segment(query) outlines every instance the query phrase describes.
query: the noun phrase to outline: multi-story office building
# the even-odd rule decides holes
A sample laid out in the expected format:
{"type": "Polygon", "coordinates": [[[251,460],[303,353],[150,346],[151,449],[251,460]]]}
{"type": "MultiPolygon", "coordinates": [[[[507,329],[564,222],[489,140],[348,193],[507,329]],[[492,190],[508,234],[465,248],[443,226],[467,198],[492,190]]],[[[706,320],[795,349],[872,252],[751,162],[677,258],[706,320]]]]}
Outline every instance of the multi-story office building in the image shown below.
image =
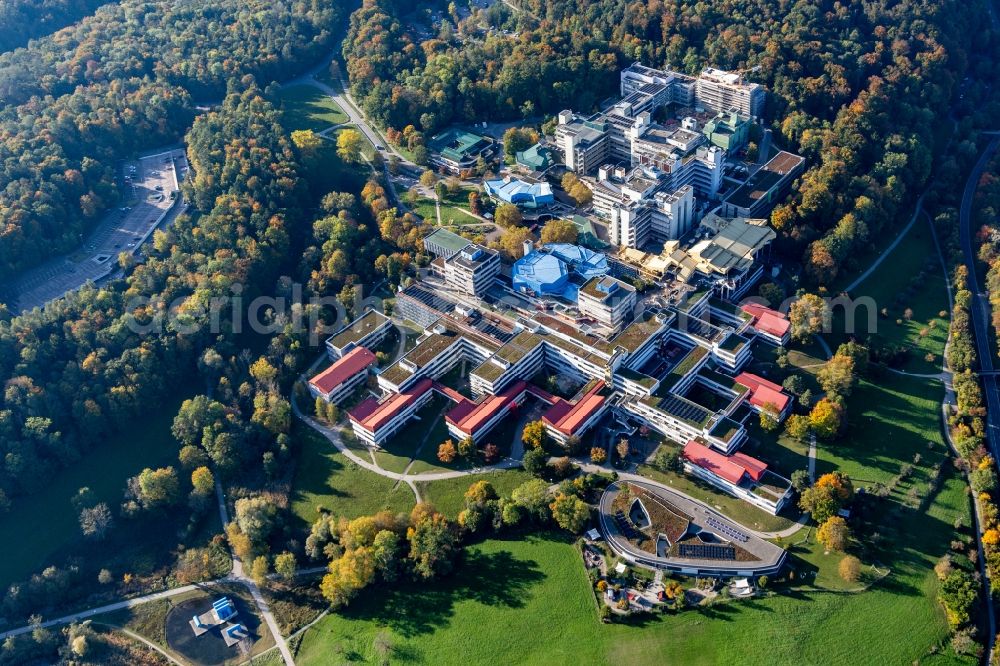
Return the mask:
{"type": "Polygon", "coordinates": [[[735,107],[742,114],[759,117],[763,114],[766,95],[765,89],[759,84],[746,82],[740,74],[714,68],[706,68],[695,81],[695,94],[696,104],[718,113],[735,107]]]}
{"type": "Polygon", "coordinates": [[[376,357],[371,351],[364,347],[356,346],[332,364],[329,368],[310,379],[308,385],[311,394],[329,403],[338,404],[349,395],[353,390],[364,382],[368,375],[368,369],[376,364],[376,357]]]}
{"type": "Polygon", "coordinates": [[[701,107],[718,113],[736,107],[742,114],[760,117],[764,110],[766,92],[761,84],[746,82],[740,74],[707,67],[697,78],[668,70],[659,70],[635,63],[621,72],[621,94],[623,98],[639,93],[644,93],[661,103],[672,103],[682,107],[701,107]]]}
{"type": "Polygon", "coordinates": [[[446,284],[457,291],[478,296],[484,295],[499,274],[501,269],[500,257],[498,252],[479,245],[471,244],[445,260],[444,273],[446,284]]]}
{"type": "Polygon", "coordinates": [[[755,218],[766,217],[774,207],[790,190],[793,180],[804,170],[805,158],[783,151],[781,151],[767,162],[764,166],[753,174],[746,182],[725,199],[722,210],[723,215],[731,217],[750,217],[755,218]]]}
{"type": "Polygon", "coordinates": [[[610,276],[594,277],[583,285],[578,292],[578,306],[581,316],[590,317],[602,325],[616,330],[632,318],[636,303],[636,289],[630,285],[610,276]]]}
{"type": "Polygon", "coordinates": [[[365,347],[372,348],[379,344],[389,333],[393,325],[389,318],[373,310],[369,310],[342,328],[326,340],[327,354],[333,360],[340,358],[356,347],[365,347]]]}

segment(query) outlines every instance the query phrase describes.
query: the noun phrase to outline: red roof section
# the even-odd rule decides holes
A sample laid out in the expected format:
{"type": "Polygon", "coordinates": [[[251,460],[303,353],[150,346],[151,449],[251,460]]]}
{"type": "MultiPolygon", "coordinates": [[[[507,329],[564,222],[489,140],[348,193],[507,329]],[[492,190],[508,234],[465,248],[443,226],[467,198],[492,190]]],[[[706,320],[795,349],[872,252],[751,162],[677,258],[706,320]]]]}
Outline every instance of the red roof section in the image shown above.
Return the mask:
{"type": "Polygon", "coordinates": [[[750,404],[762,408],[771,403],[780,413],[784,412],[790,401],[790,397],[784,393],[781,386],[757,375],[745,371],[734,378],[736,382],[750,389],[750,404]]]}
{"type": "Polygon", "coordinates": [[[434,382],[428,378],[424,378],[408,390],[392,395],[382,401],[378,402],[370,398],[364,401],[349,412],[349,418],[366,430],[373,433],[388,423],[432,388],[434,382]]]}
{"type": "Polygon", "coordinates": [[[787,334],[790,329],[790,323],[784,314],[773,309],[754,303],[749,303],[741,306],[742,310],[753,317],[753,325],[756,330],[769,334],[778,338],[782,338],[787,334]]]}
{"type": "Polygon", "coordinates": [[[446,415],[446,421],[455,425],[467,435],[472,436],[484,425],[503,410],[509,408],[520,395],[527,389],[526,381],[519,381],[499,394],[486,396],[479,403],[473,403],[466,399],[460,403],[446,415]]]}
{"type": "Polygon", "coordinates": [[[725,456],[691,439],[684,447],[682,456],[691,463],[708,471],[734,484],[740,483],[745,475],[758,482],[767,468],[766,464],[745,454],[738,453],[731,456],[725,456]]]}
{"type": "Polygon", "coordinates": [[[573,404],[563,400],[557,400],[553,406],[542,416],[544,420],[562,433],[568,436],[575,434],[577,430],[603,406],[606,401],[606,397],[600,394],[605,385],[604,381],[598,381],[591,390],[573,404]]]}
{"type": "Polygon", "coordinates": [[[356,347],[332,364],[329,368],[310,379],[309,383],[323,393],[328,394],[346,381],[369,367],[376,362],[376,357],[371,351],[364,347],[356,347]]]}

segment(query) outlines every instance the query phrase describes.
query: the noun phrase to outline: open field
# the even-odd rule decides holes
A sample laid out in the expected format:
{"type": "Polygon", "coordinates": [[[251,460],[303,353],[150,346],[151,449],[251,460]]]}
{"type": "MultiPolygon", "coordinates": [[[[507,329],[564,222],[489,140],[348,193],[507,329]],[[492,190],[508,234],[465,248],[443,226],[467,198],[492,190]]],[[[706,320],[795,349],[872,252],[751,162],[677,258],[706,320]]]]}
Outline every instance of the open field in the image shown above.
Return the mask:
{"type": "MultiPolygon", "coordinates": [[[[136,559],[128,570],[139,574],[135,567],[148,571],[165,561],[172,561],[171,549],[177,546],[177,534],[157,528],[160,535],[146,534],[138,540],[135,529],[144,533],[142,521],[121,522],[109,535],[110,542],[99,544],[85,541],[80,531],[77,514],[70,501],[80,487],[89,487],[98,501],[107,502],[116,514],[122,499],[126,480],[146,467],[176,465],[178,446],[170,432],[170,426],[186,390],[176,400],[165,403],[151,413],[137,430],[123,432],[108,438],[103,444],[72,465],[53,474],[47,481],[44,491],[15,499],[9,511],[0,515],[0,539],[4,544],[4,557],[0,559],[0,586],[3,590],[13,581],[22,579],[68,557],[79,557],[85,561],[94,559],[92,566],[112,568],[112,561],[123,559],[122,547],[136,559]]],[[[217,517],[213,512],[210,529],[218,529],[217,517]]]]}
{"type": "Polygon", "coordinates": [[[943,390],[938,380],[924,380],[887,373],[875,383],[861,381],[848,399],[847,408],[849,427],[844,437],[832,443],[819,443],[816,470],[819,475],[837,469],[851,476],[856,487],[878,482],[887,484],[898,472],[902,463],[913,463],[914,454],[920,454],[920,464],[914,464],[914,480],[923,480],[928,467],[936,463],[945,463],[946,451],[940,431],[939,403],[943,390]]]}
{"type": "MultiPolygon", "coordinates": [[[[850,296],[854,298],[868,296],[874,300],[876,312],[875,329],[870,328],[867,308],[859,306],[855,314],[854,335],[862,339],[875,332],[877,342],[910,349],[909,356],[900,369],[916,373],[934,373],[940,371],[948,325],[948,304],[946,286],[928,224],[919,220],[901,242],[878,268],[850,296]],[[930,362],[924,358],[929,354],[934,357],[930,362]],[[945,317],[938,316],[945,311],[945,317]]],[[[832,333],[825,337],[833,349],[847,338],[848,332],[843,308],[835,307],[832,333]]]]}
{"type": "MultiPolygon", "coordinates": [[[[935,516],[916,516],[920,524],[932,519],[935,529],[904,550],[913,563],[901,563],[889,580],[862,594],[838,594],[802,586],[782,595],[641,619],[629,624],[601,625],[582,565],[574,547],[563,537],[550,535],[488,541],[470,548],[458,574],[433,585],[406,584],[362,597],[344,612],[327,616],[306,633],[295,661],[302,665],[330,663],[342,654],[353,654],[360,663],[378,663],[372,643],[379,631],[388,632],[395,656],[410,663],[435,664],[506,663],[533,664],[591,664],[848,663],[856,664],[965,663],[947,652],[931,657],[931,653],[948,635],[944,615],[933,598],[938,583],[930,569],[933,549],[946,549],[946,544],[931,544],[949,529],[935,516]]],[[[949,497],[962,494],[960,484],[947,489],[949,497]]]]}
{"type": "Polygon", "coordinates": [[[290,131],[308,129],[319,131],[332,126],[348,122],[349,118],[334,100],[313,85],[302,84],[284,88],[278,93],[277,102],[282,112],[282,122],[290,131]]]}
{"type": "Polygon", "coordinates": [[[361,468],[351,462],[321,435],[296,420],[293,437],[301,448],[291,494],[291,510],[299,520],[299,528],[307,530],[315,520],[320,507],[336,515],[350,518],[372,514],[384,509],[396,512],[409,512],[416,502],[410,487],[361,468]]]}
{"type": "Polygon", "coordinates": [[[464,493],[474,483],[481,480],[489,481],[500,496],[509,495],[515,488],[535,477],[521,469],[513,469],[466,476],[466,477],[428,482],[418,482],[417,486],[423,500],[432,503],[441,512],[451,518],[455,518],[464,506],[464,493]]]}

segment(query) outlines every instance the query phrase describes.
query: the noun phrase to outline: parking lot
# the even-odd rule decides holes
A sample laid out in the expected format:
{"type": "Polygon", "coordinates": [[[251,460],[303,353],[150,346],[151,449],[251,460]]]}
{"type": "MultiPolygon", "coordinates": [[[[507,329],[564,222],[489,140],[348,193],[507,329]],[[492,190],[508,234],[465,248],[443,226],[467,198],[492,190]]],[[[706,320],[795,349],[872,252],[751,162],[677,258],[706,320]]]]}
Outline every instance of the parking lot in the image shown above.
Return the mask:
{"type": "Polygon", "coordinates": [[[172,210],[179,184],[187,174],[188,166],[183,149],[173,149],[124,163],[120,170],[118,184],[123,200],[120,206],[110,211],[77,251],[69,255],[55,258],[36,268],[26,272],[5,289],[3,299],[13,312],[22,312],[44,304],[82,286],[86,283],[104,278],[118,268],[117,257],[122,251],[133,253],[161,223],[167,223],[183,208],[183,204],[172,210]]]}

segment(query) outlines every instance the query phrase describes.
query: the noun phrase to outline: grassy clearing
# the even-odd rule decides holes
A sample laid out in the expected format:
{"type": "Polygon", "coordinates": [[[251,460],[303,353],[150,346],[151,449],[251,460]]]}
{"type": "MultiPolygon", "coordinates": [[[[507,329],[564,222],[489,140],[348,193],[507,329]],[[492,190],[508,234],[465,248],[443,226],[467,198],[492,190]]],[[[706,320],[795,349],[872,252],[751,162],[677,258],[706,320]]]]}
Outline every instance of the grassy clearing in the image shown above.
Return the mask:
{"type": "Polygon", "coordinates": [[[920,464],[915,464],[914,482],[927,481],[926,474],[929,465],[945,462],[946,449],[941,437],[939,407],[942,389],[939,381],[903,377],[889,372],[876,383],[861,381],[848,400],[847,409],[849,425],[845,436],[830,444],[819,444],[816,469],[818,475],[838,469],[852,477],[856,486],[878,482],[887,484],[898,472],[903,463],[913,464],[915,454],[920,454],[920,464]]]}
{"type": "MultiPolygon", "coordinates": [[[[878,343],[898,346],[911,350],[901,370],[914,373],[939,373],[947,334],[948,318],[938,316],[948,310],[947,290],[929,226],[919,221],[880,266],[852,293],[852,297],[868,296],[874,300],[876,317],[874,328],[869,321],[868,308],[857,307],[854,335],[862,339],[872,334],[878,343]]],[[[832,333],[826,337],[833,348],[848,338],[844,308],[835,308],[832,333]]]]}
{"type": "Polygon", "coordinates": [[[515,488],[535,477],[521,469],[512,469],[430,482],[418,482],[417,486],[423,500],[430,502],[440,511],[451,518],[455,518],[464,506],[464,494],[471,484],[483,480],[490,482],[500,496],[508,496],[515,488]]]}
{"type": "Polygon", "coordinates": [[[641,465],[638,471],[642,475],[664,484],[711,506],[742,525],[761,531],[778,531],[791,527],[799,513],[792,507],[787,507],[782,515],[774,516],[742,500],[724,493],[683,473],[671,472],[662,472],[649,465],[641,465]]]}
{"type": "MultiPolygon", "coordinates": [[[[454,195],[446,193],[440,204],[441,210],[441,223],[445,226],[460,226],[470,224],[481,224],[483,221],[467,212],[469,206],[468,197],[471,192],[475,191],[475,188],[461,187],[454,195]]],[[[435,208],[435,199],[418,195],[415,200],[413,206],[414,212],[432,223],[437,225],[437,218],[435,208]]]]}
{"type": "MultiPolygon", "coordinates": [[[[889,580],[862,594],[835,594],[803,584],[790,594],[688,610],[675,615],[653,616],[630,624],[600,625],[593,598],[575,548],[562,537],[546,535],[507,540],[493,540],[471,547],[459,573],[432,586],[402,585],[360,598],[345,611],[326,617],[305,634],[295,661],[303,665],[332,663],[347,653],[360,663],[379,663],[372,643],[379,632],[388,632],[396,659],[423,664],[513,663],[526,664],[591,663],[595,664],[842,663],[862,664],[909,663],[923,659],[944,640],[947,632],[944,615],[932,597],[937,584],[923,551],[927,537],[906,550],[917,551],[918,567],[899,566],[889,580]]],[[[943,652],[932,663],[964,663],[943,652]]],[[[936,529],[930,538],[944,536],[936,529]]]]}
{"type": "Polygon", "coordinates": [[[284,88],[278,93],[277,102],[282,112],[282,124],[291,131],[308,129],[319,131],[332,126],[348,122],[349,118],[334,100],[315,86],[304,84],[284,88]]]}
{"type": "Polygon", "coordinates": [[[320,507],[336,515],[350,518],[372,514],[384,509],[396,512],[409,512],[415,503],[415,499],[410,488],[357,466],[340,453],[321,435],[297,422],[292,435],[300,445],[301,451],[291,493],[292,511],[298,519],[300,529],[307,530],[315,520],[320,507]]]}
{"type": "Polygon", "coordinates": [[[173,526],[164,529],[162,524],[145,529],[142,521],[129,521],[127,528],[121,520],[103,545],[83,540],[71,499],[80,487],[89,487],[99,501],[107,502],[114,510],[121,503],[126,480],[146,467],[176,465],[178,446],[170,432],[170,425],[187,391],[182,391],[177,399],[164,404],[133,430],[126,430],[109,438],[74,464],[52,475],[47,481],[44,491],[15,499],[9,511],[0,515],[0,539],[4,544],[4,555],[0,560],[0,588],[5,589],[13,581],[23,579],[47,566],[71,557],[87,562],[93,560],[98,568],[104,566],[119,574],[128,563],[128,570],[135,573],[151,571],[172,558],[170,551],[178,545],[173,526]],[[133,529],[142,532],[140,539],[133,529]]]}

